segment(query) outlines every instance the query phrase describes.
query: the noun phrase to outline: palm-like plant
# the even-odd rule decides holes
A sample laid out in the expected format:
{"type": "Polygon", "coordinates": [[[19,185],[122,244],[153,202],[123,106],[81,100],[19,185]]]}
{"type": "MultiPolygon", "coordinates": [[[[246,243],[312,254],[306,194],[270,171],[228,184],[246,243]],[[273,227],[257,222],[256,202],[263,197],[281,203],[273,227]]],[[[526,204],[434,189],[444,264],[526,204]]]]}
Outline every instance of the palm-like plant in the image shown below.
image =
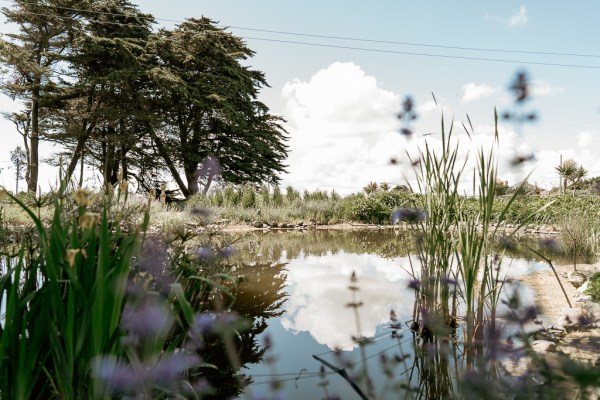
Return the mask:
{"type": "Polygon", "coordinates": [[[587,174],[587,170],[582,166],[578,165],[576,161],[572,159],[568,159],[560,164],[556,169],[559,174],[563,180],[563,191],[566,191],[567,185],[569,181],[574,184],[580,181],[587,174]]]}

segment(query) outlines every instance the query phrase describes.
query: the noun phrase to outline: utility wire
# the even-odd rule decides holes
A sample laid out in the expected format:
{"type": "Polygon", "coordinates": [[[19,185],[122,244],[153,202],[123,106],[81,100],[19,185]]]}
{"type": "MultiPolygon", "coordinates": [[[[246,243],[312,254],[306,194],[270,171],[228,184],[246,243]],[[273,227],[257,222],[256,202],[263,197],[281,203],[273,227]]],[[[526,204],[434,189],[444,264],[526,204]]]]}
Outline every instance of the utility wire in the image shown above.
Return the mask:
{"type": "Polygon", "coordinates": [[[276,34],[327,39],[342,40],[373,43],[423,47],[447,49],[487,52],[516,53],[521,54],[544,55],[579,57],[600,58],[600,54],[570,53],[550,52],[523,50],[498,49],[490,48],[468,47],[449,45],[444,45],[425,43],[398,41],[383,40],[341,36],[334,36],[293,32],[282,31],[232,26],[218,25],[219,27],[234,29],[276,34]]]}
{"type": "Polygon", "coordinates": [[[591,69],[600,69],[600,65],[592,65],[570,64],[544,62],[502,59],[465,56],[424,53],[403,51],[379,49],[328,44],[275,39],[244,36],[239,36],[245,39],[264,41],[270,42],[294,44],[327,48],[332,48],[380,53],[398,54],[405,55],[420,56],[436,58],[458,59],[462,60],[481,61],[521,64],[561,67],[591,69]]]}
{"type": "MultiPolygon", "coordinates": [[[[491,48],[436,44],[404,41],[386,40],[345,36],[329,35],[284,31],[259,28],[236,26],[232,26],[219,24],[216,26],[226,29],[233,29],[274,34],[316,38],[324,39],[341,40],[371,43],[388,44],[421,47],[472,51],[509,53],[539,55],[564,56],[571,57],[600,58],[600,54],[580,53],[567,53],[551,51],[543,51],[521,50],[491,48]]],[[[134,18],[150,21],[160,21],[174,23],[182,23],[186,21],[184,20],[148,17],[131,13],[120,13],[91,10],[86,10],[72,7],[58,6],[49,6],[50,9],[59,9],[83,13],[134,18]]],[[[40,6],[38,3],[23,1],[21,2],[27,4],[34,6],[40,6]]],[[[13,2],[13,0],[0,0],[4,2],[13,2]]],[[[104,21],[107,23],[116,23],[114,22],[104,21]]]]}
{"type": "MultiPolygon", "coordinates": [[[[247,36],[239,36],[243,39],[311,46],[383,53],[453,59],[509,63],[589,69],[600,69],[599,65],[588,65],[516,60],[453,55],[390,50],[319,43],[247,36]]],[[[242,29],[270,33],[342,40],[348,40],[377,43],[382,43],[462,50],[513,53],[541,55],[549,55],[579,57],[589,57],[600,58],[600,55],[592,54],[526,51],[522,50],[494,49],[477,48],[473,47],[450,46],[422,43],[402,42],[355,38],[339,36],[331,36],[268,30],[255,28],[229,27],[235,29],[242,29]]],[[[136,15],[121,13],[111,13],[56,6],[55,8],[62,8],[73,11],[132,17],[136,15]]],[[[40,13],[24,11],[26,14],[42,16],[51,16],[64,19],[72,19],[71,17],[48,13],[40,13]]],[[[128,26],[136,24],[108,21],[95,21],[95,23],[117,25],[124,25],[128,26]]],[[[155,20],[181,23],[186,21],[155,18],[155,20]]],[[[141,19],[146,19],[141,16],[135,16],[141,19]]]]}

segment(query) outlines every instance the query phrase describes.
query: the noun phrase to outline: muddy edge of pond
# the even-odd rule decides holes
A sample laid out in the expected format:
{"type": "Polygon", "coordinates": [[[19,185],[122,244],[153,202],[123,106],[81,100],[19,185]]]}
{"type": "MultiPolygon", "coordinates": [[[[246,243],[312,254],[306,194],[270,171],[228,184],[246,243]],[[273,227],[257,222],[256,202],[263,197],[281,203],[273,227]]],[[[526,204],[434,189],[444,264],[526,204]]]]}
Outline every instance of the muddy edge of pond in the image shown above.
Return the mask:
{"type": "MultiPolygon", "coordinates": [[[[238,232],[268,230],[275,230],[288,231],[314,229],[319,230],[385,230],[389,229],[402,230],[409,230],[414,228],[414,226],[406,223],[402,223],[394,225],[381,225],[375,224],[353,223],[322,224],[312,221],[298,221],[294,223],[270,223],[256,220],[250,223],[243,223],[233,224],[228,220],[219,220],[207,227],[209,228],[218,229],[224,232],[238,232]]],[[[558,235],[561,229],[555,225],[541,225],[529,224],[522,227],[518,232],[518,236],[525,235],[529,236],[534,235],[558,235]]],[[[501,223],[498,229],[500,233],[511,234],[518,226],[517,224],[501,223]]],[[[193,223],[186,223],[191,228],[195,228],[204,229],[193,223]]],[[[493,223],[491,226],[496,227],[493,223]]]]}
{"type": "Polygon", "coordinates": [[[564,333],[550,352],[561,352],[568,355],[571,359],[596,365],[600,365],[600,327],[598,318],[600,317],[600,304],[591,302],[590,296],[584,294],[587,279],[596,272],[600,272],[600,263],[594,264],[578,264],[575,271],[573,264],[554,265],[572,307],[568,303],[555,275],[549,267],[532,273],[524,278],[523,282],[534,290],[534,300],[543,315],[547,317],[551,327],[556,327],[564,333]],[[590,318],[583,327],[578,321],[580,314],[590,318]]]}

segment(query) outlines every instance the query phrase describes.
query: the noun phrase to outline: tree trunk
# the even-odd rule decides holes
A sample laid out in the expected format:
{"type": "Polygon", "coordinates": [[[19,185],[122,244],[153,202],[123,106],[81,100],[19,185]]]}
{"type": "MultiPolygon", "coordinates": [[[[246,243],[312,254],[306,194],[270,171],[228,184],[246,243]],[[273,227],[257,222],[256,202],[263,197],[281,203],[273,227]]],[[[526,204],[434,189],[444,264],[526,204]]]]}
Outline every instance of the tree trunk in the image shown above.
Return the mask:
{"type": "Polygon", "coordinates": [[[34,80],[31,105],[31,126],[30,151],[30,161],[27,174],[29,178],[28,183],[28,192],[36,193],[38,184],[38,173],[39,169],[38,165],[39,161],[39,104],[40,82],[40,77],[36,76],[34,80]]]}
{"type": "Polygon", "coordinates": [[[80,170],[79,185],[78,183],[79,188],[82,188],[83,184],[84,166],[84,152],[85,146],[83,146],[81,147],[80,158],[80,170]]]}
{"type": "Polygon", "coordinates": [[[192,195],[190,191],[181,178],[181,177],[169,155],[161,139],[151,127],[149,131],[152,138],[153,139],[159,154],[165,162],[173,178],[176,182],[184,197],[188,198],[192,195]]]}

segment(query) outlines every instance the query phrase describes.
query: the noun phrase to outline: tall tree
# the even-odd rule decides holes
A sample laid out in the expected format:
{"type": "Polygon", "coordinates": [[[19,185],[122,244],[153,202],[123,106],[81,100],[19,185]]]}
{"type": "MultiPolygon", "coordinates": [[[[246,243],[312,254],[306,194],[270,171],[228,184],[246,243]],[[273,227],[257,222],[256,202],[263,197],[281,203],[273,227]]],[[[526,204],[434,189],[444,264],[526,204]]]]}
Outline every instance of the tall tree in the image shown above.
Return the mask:
{"type": "Polygon", "coordinates": [[[44,109],[45,92],[55,85],[60,72],[57,67],[68,49],[72,40],[74,31],[78,25],[77,13],[71,9],[82,2],[73,0],[14,0],[13,8],[1,8],[8,22],[18,25],[19,32],[15,34],[6,34],[7,40],[0,40],[0,63],[9,70],[0,85],[0,90],[14,99],[22,100],[26,108],[20,115],[26,118],[28,150],[29,154],[26,177],[29,191],[35,192],[38,184],[39,158],[39,142],[43,135],[41,131],[41,120],[44,109]]]}
{"type": "Polygon", "coordinates": [[[18,194],[19,181],[25,177],[25,171],[27,167],[27,156],[24,150],[18,145],[10,154],[10,158],[13,165],[15,169],[15,175],[16,185],[15,194],[18,194]]]}
{"type": "Polygon", "coordinates": [[[139,148],[143,131],[140,122],[148,112],[140,109],[139,94],[146,76],[144,57],[154,18],[148,14],[141,13],[136,6],[127,0],[108,0],[92,3],[82,15],[86,23],[86,28],[75,42],[74,49],[68,60],[76,78],[65,92],[67,100],[56,115],[57,131],[55,139],[67,145],[71,155],[66,176],[71,177],[78,162],[90,161],[101,171],[105,187],[116,184],[119,168],[126,179],[129,167],[128,153],[139,148]]]}
{"type": "Polygon", "coordinates": [[[264,74],[240,64],[254,54],[240,39],[218,27],[208,18],[188,19],[173,30],[161,30],[152,37],[150,49],[155,58],[155,66],[149,73],[155,85],[152,93],[148,94],[156,120],[149,131],[157,150],[182,192],[187,197],[200,191],[200,184],[207,191],[214,175],[210,175],[204,181],[200,181],[203,161],[218,158],[224,181],[239,183],[268,181],[274,183],[279,180],[277,173],[284,170],[283,162],[287,154],[286,133],[282,127],[283,119],[269,113],[267,106],[257,100],[259,89],[266,85],[264,74]]]}

